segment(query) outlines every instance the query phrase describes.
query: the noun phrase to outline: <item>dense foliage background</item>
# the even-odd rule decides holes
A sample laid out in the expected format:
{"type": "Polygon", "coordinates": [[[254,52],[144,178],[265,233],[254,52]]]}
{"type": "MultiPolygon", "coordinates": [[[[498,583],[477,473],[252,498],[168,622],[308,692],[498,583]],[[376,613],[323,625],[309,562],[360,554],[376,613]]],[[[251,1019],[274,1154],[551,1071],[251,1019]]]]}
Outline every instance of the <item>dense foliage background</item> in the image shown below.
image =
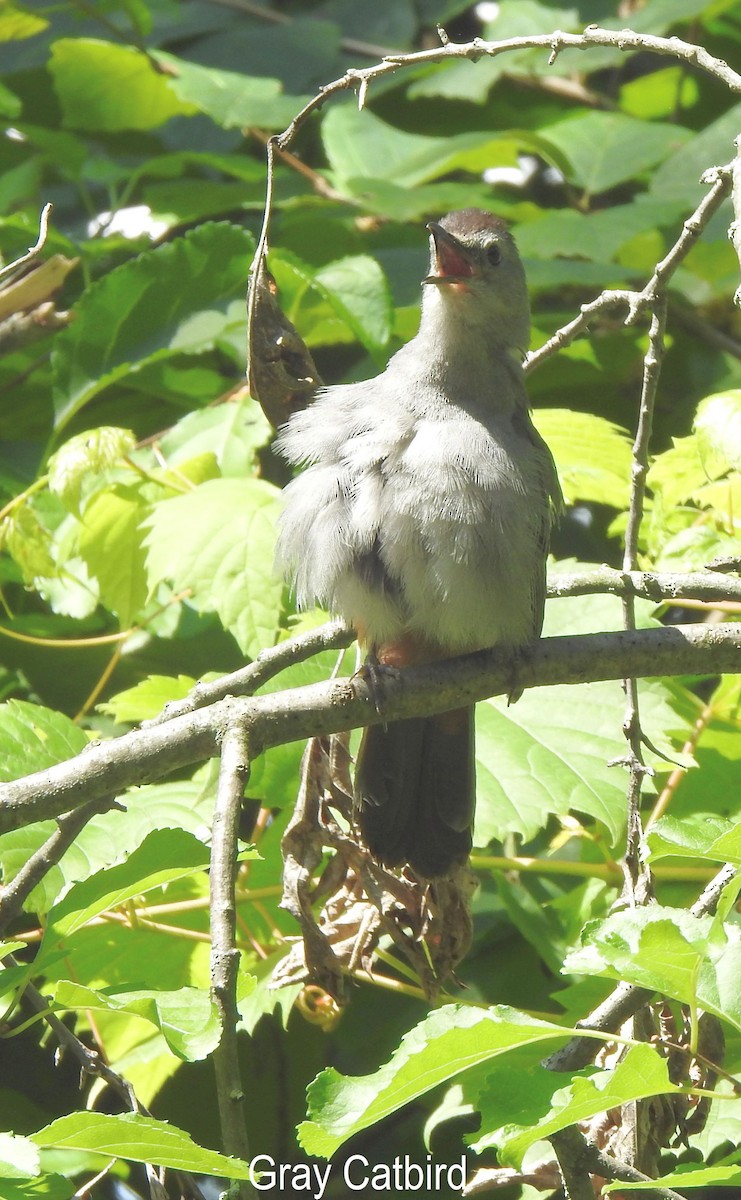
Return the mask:
{"type": "MultiPolygon", "coordinates": [[[[68,757],[153,715],[205,675],[228,671],[321,616],[297,618],[272,568],[274,521],[287,468],[270,453],[271,428],[245,389],[245,285],[265,198],[264,143],[325,83],[388,52],[437,46],[436,21],[456,40],[582,30],[588,22],[693,40],[732,64],[741,58],[741,5],[733,0],[482,4],[437,0],[299,0],[264,4],[145,0],[14,4],[0,6],[0,245],[7,264],[36,242],[41,204],[55,204],[40,266],[0,283],[0,779],[12,779],[68,757]]],[[[698,1004],[722,1020],[728,1072],[741,1070],[741,954],[731,894],[717,918],[691,919],[685,910],[722,861],[741,862],[741,839],[732,832],[741,778],[737,679],[652,680],[641,685],[641,711],[655,775],[645,783],[646,816],[660,803],[649,839],[661,909],[606,917],[620,886],[626,810],[624,773],[608,764],[624,752],[620,685],[538,689],[510,708],[498,700],[479,705],[479,795],[474,943],[446,997],[472,1007],[434,1012],[370,1086],[381,1100],[349,1147],[383,1163],[400,1153],[453,1161],[483,1112],[477,1149],[517,1169],[563,1080],[541,1070],[543,1029],[528,1023],[521,1045],[444,1089],[471,1046],[481,1054],[480,1004],[508,1004],[545,1020],[574,1024],[622,977],[661,991],[696,1020],[698,1004]],[[440,1086],[420,1098],[418,1074],[429,1066],[440,1086]]],[[[733,159],[741,105],[718,80],[671,59],[604,48],[562,53],[550,67],[541,49],[402,69],[372,85],[362,114],[350,92],[315,114],[277,167],[270,264],[283,304],[329,383],[372,375],[415,330],[427,250],[423,222],[457,206],[483,205],[512,221],[531,285],[535,347],[605,287],[642,287],[707,189],[700,175],[733,159]]],[[[108,1162],[140,1192],[146,1159],[215,1174],[224,1164],[176,1140],[168,1159],[161,1127],[99,1125],[82,1110],[118,1114],[121,1100],[68,1056],[54,1065],[55,1040],[23,1004],[29,978],[154,1113],[208,1148],[221,1149],[209,1054],[219,1036],[209,996],[206,852],[216,772],[207,764],[190,775],[144,785],[124,796],[125,809],[96,816],[31,895],[10,932],[17,959],[2,972],[6,1010],[0,1037],[0,1126],[21,1136],[0,1144],[2,1195],[67,1197],[108,1162]]],[[[312,1089],[301,1149],[294,1129],[306,1114],[305,1088],[326,1065],[353,1077],[376,1071],[429,1009],[415,980],[382,963],[376,983],[360,972],[342,1021],[326,1029],[293,989],[268,994],[264,982],[297,928],[280,908],[280,838],[294,800],[301,745],[273,749],[256,763],[248,790],[258,854],[240,867],[242,1056],[251,1147],[286,1164],[333,1151],[356,1126],[335,1127],[337,1111],[361,1111],[369,1098],[326,1073],[312,1089]]],[[[732,298],[739,279],[725,203],[674,276],[641,550],[644,568],[687,571],[738,551],[741,491],[741,334],[732,298]]],[[[554,544],[555,572],[620,561],[646,326],[615,312],[528,377],[537,423],[553,448],[570,510],[554,544]]],[[[739,1182],[729,1151],[741,1139],[741,1100],[725,1099],[662,1162],[724,1163],[695,1182],[739,1182]]],[[[581,596],[549,602],[545,634],[620,628],[620,602],[613,596],[581,596]]],[[[48,820],[0,836],[0,864],[7,884],[54,828],[48,820]]],[[[637,1058],[610,1075],[611,1105],[669,1089],[637,1058]]],[[[566,1125],[607,1105],[584,1078],[561,1101],[566,1125]]],[[[337,656],[328,652],[279,676],[272,688],[327,678],[337,656]]],[[[695,602],[660,608],[641,603],[640,623],[704,619],[695,602]]],[[[110,1195],[110,1175],[92,1193],[110,1195]]]]}

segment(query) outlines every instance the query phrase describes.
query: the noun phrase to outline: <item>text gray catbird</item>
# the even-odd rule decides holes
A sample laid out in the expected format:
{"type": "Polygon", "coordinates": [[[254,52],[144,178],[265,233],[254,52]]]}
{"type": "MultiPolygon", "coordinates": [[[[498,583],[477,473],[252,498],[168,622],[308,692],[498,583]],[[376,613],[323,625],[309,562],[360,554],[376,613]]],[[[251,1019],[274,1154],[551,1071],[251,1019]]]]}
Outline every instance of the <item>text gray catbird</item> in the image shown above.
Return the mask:
{"type": "MultiPolygon", "coordinates": [[[[562,501],[551,454],[531,422],[520,362],[529,343],[529,307],[524,272],[512,237],[501,220],[479,209],[466,209],[431,223],[431,268],[425,283],[420,330],[375,379],[325,389],[309,407],[291,416],[277,443],[290,462],[309,465],[286,489],[278,546],[278,562],[295,588],[299,605],[318,603],[352,624],[362,645],[382,664],[399,667],[495,646],[514,652],[531,646],[540,634],[544,610],[545,564],[553,516],[562,501]]],[[[438,878],[466,859],[471,847],[475,796],[473,710],[467,707],[433,717],[398,721],[365,729],[355,773],[355,811],[362,838],[376,859],[391,866],[407,862],[425,879],[438,878]]]]}

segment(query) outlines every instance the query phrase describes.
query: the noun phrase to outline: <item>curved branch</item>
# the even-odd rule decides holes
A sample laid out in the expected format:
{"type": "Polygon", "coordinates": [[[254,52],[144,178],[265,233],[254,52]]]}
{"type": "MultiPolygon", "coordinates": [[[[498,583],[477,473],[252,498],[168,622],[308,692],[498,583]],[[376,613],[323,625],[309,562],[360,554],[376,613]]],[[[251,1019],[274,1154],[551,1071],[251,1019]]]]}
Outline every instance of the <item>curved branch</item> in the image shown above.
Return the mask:
{"type": "Polygon", "coordinates": [[[565,49],[586,50],[592,47],[610,47],[623,52],[646,51],[679,59],[717,78],[733,92],[741,92],[741,75],[700,46],[674,37],[669,38],[637,33],[629,29],[609,30],[595,25],[587,27],[581,35],[558,31],[548,34],[518,37],[492,42],[477,38],[468,43],[454,43],[447,39],[441,47],[405,54],[386,55],[380,63],[366,68],[351,68],[342,76],[324,87],[307,103],[275,141],[281,149],[288,146],[311,114],[317,110],[334,94],[356,88],[367,88],[370,82],[396,72],[403,68],[434,64],[450,59],[466,58],[474,62],[485,56],[492,57],[514,51],[539,48],[549,51],[549,66],[565,49]]]}
{"type": "MultiPolygon", "coordinates": [[[[148,730],[138,730],[109,742],[93,744],[75,758],[0,787],[0,832],[66,812],[84,802],[165,776],[168,772],[218,755],[225,730],[235,721],[244,722],[254,755],[271,746],[396,719],[440,712],[512,690],[513,663],[492,650],[408,670],[385,682],[382,711],[378,713],[375,698],[362,678],[335,680],[253,698],[229,698],[148,730]]],[[[703,624],[542,639],[529,657],[516,664],[518,687],[533,687],[642,676],[731,673],[741,670],[741,624],[703,624]]]]}

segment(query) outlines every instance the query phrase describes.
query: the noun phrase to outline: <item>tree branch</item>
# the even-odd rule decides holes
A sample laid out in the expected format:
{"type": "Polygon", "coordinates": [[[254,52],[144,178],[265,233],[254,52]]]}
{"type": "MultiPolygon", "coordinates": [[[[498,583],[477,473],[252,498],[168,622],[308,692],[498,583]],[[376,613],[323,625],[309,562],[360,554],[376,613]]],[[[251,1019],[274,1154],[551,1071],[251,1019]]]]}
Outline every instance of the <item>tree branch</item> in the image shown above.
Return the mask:
{"type": "MultiPolygon", "coordinates": [[[[236,906],[235,891],[238,825],[245,786],[249,776],[249,743],[245,724],[236,720],[227,727],[221,745],[221,766],[213,824],[210,880],[211,966],[212,993],[221,1020],[221,1038],[213,1053],[223,1150],[227,1154],[249,1162],[250,1152],[244,1113],[244,1095],[238,1056],[237,1027],[239,1016],[237,1006],[237,985],[240,955],[236,945],[236,906]]],[[[235,1188],[241,1200],[247,1200],[255,1194],[248,1181],[238,1181],[235,1188]]]]}
{"type": "MultiPolygon", "coordinates": [[[[149,730],[231,696],[249,696],[282,671],[315,655],[323,650],[346,648],[355,640],[354,631],[342,621],[334,620],[262,651],[252,663],[207,683],[197,683],[188,695],[180,700],[168,703],[157,716],[142,723],[142,729],[149,730]]],[[[575,573],[552,573],[548,582],[547,597],[551,599],[606,593],[617,596],[632,595],[655,602],[671,604],[684,599],[692,599],[709,602],[741,601],[741,579],[714,571],[694,572],[681,574],[632,571],[627,572],[603,566],[590,571],[575,573]]]]}
{"type": "MultiPolygon", "coordinates": [[[[184,699],[167,704],[159,715],[143,723],[142,728],[150,729],[230,696],[252,695],[260,687],[284,670],[311,657],[324,650],[346,648],[355,638],[354,630],[337,619],[260,652],[253,662],[234,672],[207,683],[198,683],[184,699]]],[[[738,597],[741,601],[741,579],[738,588],[738,597]]]]}
{"type": "MultiPolygon", "coordinates": [[[[511,691],[513,664],[493,650],[440,663],[407,669],[385,682],[382,711],[378,712],[373,695],[362,678],[339,679],[253,698],[229,698],[151,729],[134,731],[110,742],[92,744],[77,757],[17,781],[0,785],[0,832],[65,812],[91,800],[120,792],[218,754],[225,731],[233,721],[245,722],[254,755],[269,747],[395,719],[438,712],[511,691]]],[[[621,678],[626,676],[734,673],[741,667],[741,624],[711,624],[675,626],[645,630],[542,639],[530,656],[516,663],[518,686],[533,687],[621,678]]]]}

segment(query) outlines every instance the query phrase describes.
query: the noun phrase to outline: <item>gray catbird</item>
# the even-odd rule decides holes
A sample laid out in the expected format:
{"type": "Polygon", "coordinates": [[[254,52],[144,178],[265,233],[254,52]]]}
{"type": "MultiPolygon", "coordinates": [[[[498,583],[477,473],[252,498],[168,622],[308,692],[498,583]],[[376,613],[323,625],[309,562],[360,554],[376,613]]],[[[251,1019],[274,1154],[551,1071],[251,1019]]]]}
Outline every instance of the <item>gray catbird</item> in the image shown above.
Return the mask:
{"type": "MultiPolygon", "coordinates": [[[[293,415],[279,435],[278,447],[291,462],[309,464],[287,487],[278,543],[278,563],[294,586],[300,606],[318,603],[351,623],[370,655],[381,664],[399,667],[495,646],[517,653],[535,643],[543,623],[546,557],[553,516],[562,501],[552,456],[531,422],[520,362],[529,343],[529,308],[524,271],[511,235],[501,220],[479,209],[466,209],[431,223],[431,267],[425,282],[420,330],[375,379],[325,389],[309,407],[293,415]]],[[[466,707],[440,715],[372,726],[364,731],[355,772],[355,815],[364,841],[375,858],[389,866],[407,862],[424,879],[438,878],[466,859],[471,847],[475,796],[473,709],[466,707]]]]}

